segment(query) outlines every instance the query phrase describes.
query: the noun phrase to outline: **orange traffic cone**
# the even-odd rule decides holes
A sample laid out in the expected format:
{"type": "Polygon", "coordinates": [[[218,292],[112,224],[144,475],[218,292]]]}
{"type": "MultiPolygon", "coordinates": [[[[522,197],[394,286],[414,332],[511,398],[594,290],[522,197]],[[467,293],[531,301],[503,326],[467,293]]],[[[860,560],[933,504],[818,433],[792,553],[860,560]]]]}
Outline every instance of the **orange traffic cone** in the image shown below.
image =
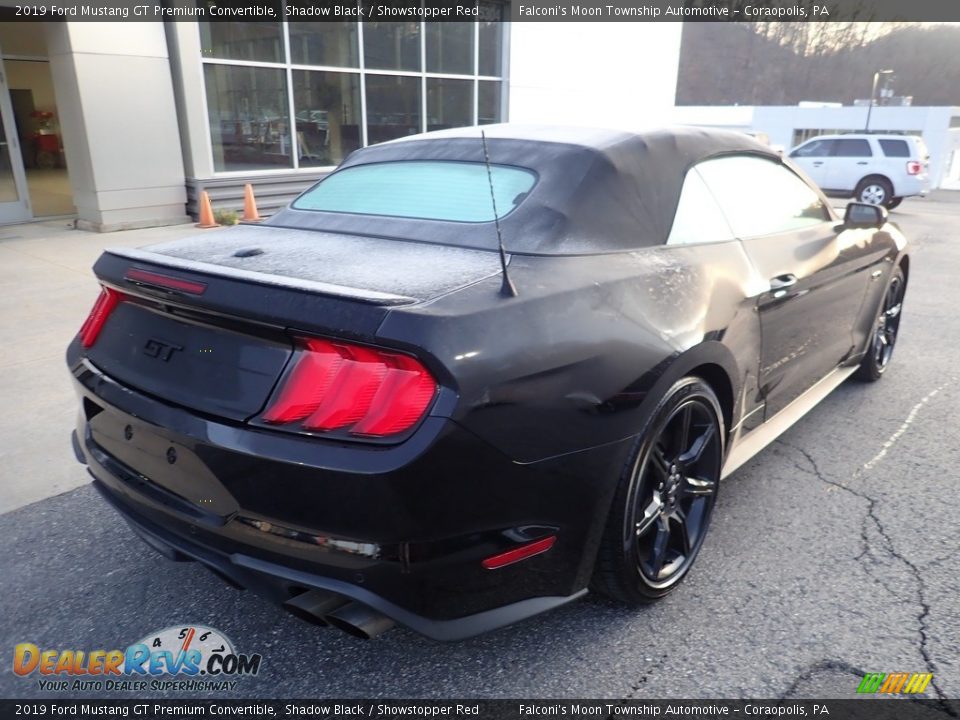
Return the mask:
{"type": "Polygon", "coordinates": [[[244,198],[244,213],[242,219],[246,222],[261,222],[262,220],[258,212],[254,196],[252,184],[248,183],[245,185],[244,198]]]}
{"type": "Polygon", "coordinates": [[[201,191],[200,196],[199,222],[195,226],[201,228],[213,228],[219,226],[214,219],[210,198],[207,191],[201,191]]]}

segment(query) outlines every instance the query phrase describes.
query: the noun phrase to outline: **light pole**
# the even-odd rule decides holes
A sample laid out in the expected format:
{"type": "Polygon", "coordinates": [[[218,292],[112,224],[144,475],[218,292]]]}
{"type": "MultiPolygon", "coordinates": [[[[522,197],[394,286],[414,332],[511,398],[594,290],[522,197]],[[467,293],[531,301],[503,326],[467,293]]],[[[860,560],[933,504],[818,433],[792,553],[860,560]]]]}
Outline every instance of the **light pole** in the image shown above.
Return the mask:
{"type": "Polygon", "coordinates": [[[866,120],[866,124],[864,132],[869,132],[870,120],[873,107],[875,102],[875,98],[879,77],[882,75],[891,75],[895,72],[891,69],[887,69],[885,70],[880,70],[874,73],[870,101],[866,120]]]}

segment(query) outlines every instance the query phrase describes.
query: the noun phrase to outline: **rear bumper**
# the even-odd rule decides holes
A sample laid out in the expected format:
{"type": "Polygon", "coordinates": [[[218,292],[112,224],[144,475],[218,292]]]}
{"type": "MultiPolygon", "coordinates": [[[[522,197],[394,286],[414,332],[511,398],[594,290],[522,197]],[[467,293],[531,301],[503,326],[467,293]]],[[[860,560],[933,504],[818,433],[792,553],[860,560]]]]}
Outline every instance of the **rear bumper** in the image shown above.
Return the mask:
{"type": "Polygon", "coordinates": [[[497,629],[568,603],[586,594],[586,588],[567,597],[535,597],[452,620],[437,620],[413,613],[362,587],[336,579],[296,569],[241,553],[220,552],[174,534],[142,517],[133,508],[94,476],[94,486],[111,506],[120,513],[142,540],[169,559],[177,561],[198,561],[235,585],[256,591],[279,602],[285,601],[301,590],[317,589],[330,591],[361,603],[426,637],[439,641],[457,641],[497,629]]]}
{"type": "Polygon", "coordinates": [[[930,184],[929,177],[925,175],[923,176],[907,176],[897,181],[894,190],[894,196],[899,197],[914,197],[918,196],[922,197],[928,195],[930,191],[930,184]]]}
{"type": "Polygon", "coordinates": [[[73,364],[74,385],[82,401],[73,448],[96,481],[94,486],[149,544],[171,558],[197,560],[237,584],[281,602],[309,589],[329,590],[359,602],[428,637],[439,640],[456,640],[501,627],[573,600],[585,593],[602,527],[629,444],[619,443],[529,465],[514,463],[448,419],[428,418],[437,426],[391,450],[352,447],[264,431],[202,417],[119,385],[87,362],[73,364]],[[496,570],[485,570],[480,561],[550,534],[558,539],[548,552],[496,570]],[[165,459],[163,449],[176,451],[165,459]]]}

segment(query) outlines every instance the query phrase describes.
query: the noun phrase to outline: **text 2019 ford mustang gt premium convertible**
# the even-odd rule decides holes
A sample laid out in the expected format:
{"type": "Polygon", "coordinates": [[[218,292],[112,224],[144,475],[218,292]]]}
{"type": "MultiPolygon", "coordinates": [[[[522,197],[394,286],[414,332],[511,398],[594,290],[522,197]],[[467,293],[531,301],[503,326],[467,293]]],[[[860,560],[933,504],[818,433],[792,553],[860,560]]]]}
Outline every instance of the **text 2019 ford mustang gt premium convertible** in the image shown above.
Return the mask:
{"type": "Polygon", "coordinates": [[[891,360],[909,268],[905,241],[880,207],[852,203],[839,219],[815,186],[787,161],[746,136],[689,128],[642,133],[503,125],[432,133],[362,149],[263,225],[210,231],[139,250],[107,250],[94,265],[102,294],[66,355],[81,405],[73,447],[100,491],[146,542],[174,560],[197,560],[235,584],[272,596],[298,615],[369,638],[398,622],[432,638],[452,640],[497,628],[573,600],[591,588],[633,605],[670,593],[687,574],[705,538],[721,479],[751,457],[852,373],[876,381],[891,360]]]}

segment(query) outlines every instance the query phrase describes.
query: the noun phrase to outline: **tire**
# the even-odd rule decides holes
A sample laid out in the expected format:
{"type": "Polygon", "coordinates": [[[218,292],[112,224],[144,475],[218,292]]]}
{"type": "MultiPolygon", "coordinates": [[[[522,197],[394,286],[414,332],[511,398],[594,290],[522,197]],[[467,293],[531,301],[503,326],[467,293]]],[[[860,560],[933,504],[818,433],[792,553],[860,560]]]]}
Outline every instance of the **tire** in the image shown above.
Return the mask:
{"type": "Polygon", "coordinates": [[[906,287],[905,278],[901,268],[897,266],[892,274],[874,325],[874,331],[867,350],[856,373],[857,378],[866,382],[875,382],[881,378],[890,362],[897,339],[902,311],[902,305],[906,287]]]}
{"type": "Polygon", "coordinates": [[[889,210],[891,210],[899,206],[903,202],[903,197],[892,197],[885,203],[885,207],[889,210]]]}
{"type": "Polygon", "coordinates": [[[884,178],[877,176],[872,176],[863,179],[857,186],[854,192],[855,199],[859,202],[877,205],[885,205],[888,200],[893,197],[893,191],[892,186],[889,181],[884,178]]]}
{"type": "Polygon", "coordinates": [[[674,384],[657,405],[645,430],[636,442],[630,459],[623,469],[599,547],[591,588],[630,606],[645,604],[665,596],[677,586],[689,572],[706,536],[718,491],[725,439],[723,415],[715,393],[707,383],[696,377],[685,377],[674,384]]]}

